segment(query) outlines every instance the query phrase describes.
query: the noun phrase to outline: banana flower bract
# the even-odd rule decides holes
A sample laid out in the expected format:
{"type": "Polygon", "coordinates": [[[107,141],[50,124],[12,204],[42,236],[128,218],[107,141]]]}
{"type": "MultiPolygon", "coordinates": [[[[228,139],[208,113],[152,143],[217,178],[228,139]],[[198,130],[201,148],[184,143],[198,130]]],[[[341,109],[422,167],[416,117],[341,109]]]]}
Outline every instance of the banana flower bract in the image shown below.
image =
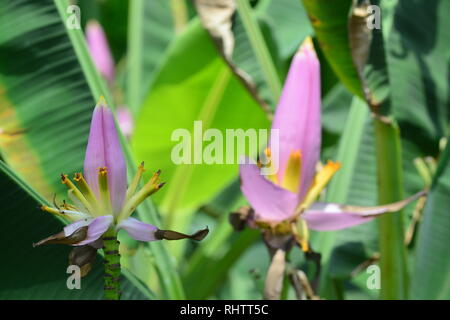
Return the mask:
{"type": "MultiPolygon", "coordinates": [[[[86,40],[91,57],[98,71],[107,81],[112,88],[115,80],[115,71],[114,60],[111,53],[105,33],[101,25],[96,20],[92,20],[87,23],[86,30],[86,40]]],[[[117,108],[116,116],[119,127],[126,138],[130,138],[134,130],[134,120],[130,111],[125,105],[122,105],[117,108]]],[[[120,97],[121,93],[116,95],[120,97]]]]}
{"type": "Polygon", "coordinates": [[[88,269],[83,272],[88,273],[90,266],[90,258],[95,257],[96,249],[107,246],[107,242],[111,242],[117,247],[112,254],[118,255],[118,243],[115,236],[119,230],[124,230],[133,238],[140,241],[175,240],[186,238],[197,240],[203,239],[208,232],[207,228],[192,235],[186,235],[173,231],[159,229],[153,225],[144,223],[130,216],[140,204],[148,197],[159,190],[165,184],[160,182],[160,171],[156,172],[139,191],[138,187],[144,170],[143,162],[138,168],[136,175],[127,188],[127,172],[125,160],[117,133],[113,114],[102,97],[97,104],[93,113],[84,164],[84,174],[76,173],[72,181],[67,175],[61,175],[61,180],[68,190],[68,197],[72,203],[65,202],[61,205],[54,203],[54,207],[42,206],[43,210],[61,217],[70,222],[60,233],[53,235],[34,244],[35,246],[52,243],[68,244],[77,247],[72,251],[70,259],[72,263],[88,269]]]}
{"type": "Polygon", "coordinates": [[[279,170],[273,175],[262,175],[261,170],[262,162],[252,163],[248,158],[240,167],[241,189],[252,208],[243,211],[231,217],[234,225],[245,223],[250,226],[262,229],[267,244],[267,239],[283,238],[293,240],[306,252],[310,252],[309,241],[309,229],[321,231],[338,230],[358,225],[369,221],[383,213],[398,211],[404,206],[424,193],[420,193],[401,202],[375,207],[364,207],[350,206],[333,203],[325,203],[315,202],[321,192],[340,167],[339,163],[330,161],[317,170],[320,158],[321,136],[321,112],[320,67],[311,39],[307,39],[293,58],[272,125],[272,129],[277,129],[279,138],[278,144],[279,156],[271,158],[271,143],[265,151],[265,157],[270,160],[268,166],[273,166],[279,170]]]}
{"type": "Polygon", "coordinates": [[[114,60],[111,54],[106,36],[102,27],[97,21],[92,20],[87,23],[86,28],[86,40],[88,45],[89,51],[97,69],[106,80],[111,84],[114,82],[115,77],[115,73],[114,60]]]}

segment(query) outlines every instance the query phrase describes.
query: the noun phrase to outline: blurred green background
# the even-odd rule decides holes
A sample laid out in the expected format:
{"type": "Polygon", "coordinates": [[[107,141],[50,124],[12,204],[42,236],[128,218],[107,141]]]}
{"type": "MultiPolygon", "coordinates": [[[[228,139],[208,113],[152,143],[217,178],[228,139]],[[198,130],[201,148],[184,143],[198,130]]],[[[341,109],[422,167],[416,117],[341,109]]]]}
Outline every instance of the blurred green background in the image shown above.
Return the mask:
{"type": "MultiPolygon", "coordinates": [[[[113,109],[122,106],[128,108],[134,120],[134,131],[126,145],[130,172],[144,159],[149,173],[160,168],[167,186],[135,214],[142,220],[184,232],[192,232],[207,225],[211,234],[202,242],[140,243],[121,234],[122,262],[126,270],[123,285],[123,299],[261,299],[269,257],[258,230],[232,231],[227,215],[247,203],[239,190],[238,165],[176,165],[169,159],[174,142],[170,138],[174,129],[185,128],[192,131],[193,121],[202,120],[206,126],[220,130],[240,128],[268,128],[292,57],[307,35],[312,37],[321,62],[322,94],[322,158],[340,160],[343,166],[323,196],[325,200],[358,205],[376,205],[382,197],[377,182],[377,171],[382,163],[396,168],[402,182],[391,187],[407,197],[431,185],[431,190],[424,208],[414,204],[407,207],[400,217],[403,231],[389,249],[401,245],[406,255],[405,268],[390,277],[407,279],[403,294],[395,293],[389,298],[450,299],[450,212],[450,155],[445,143],[449,128],[450,112],[450,2],[446,0],[372,0],[381,10],[381,29],[372,30],[370,43],[362,30],[351,0],[240,0],[228,11],[230,28],[220,36],[234,42],[231,54],[220,50],[202,19],[200,1],[168,0],[41,0],[3,0],[0,4],[0,204],[0,245],[2,254],[0,270],[0,299],[100,299],[102,295],[101,257],[91,273],[82,280],[82,290],[68,290],[66,269],[68,248],[56,246],[32,248],[32,243],[59,229],[61,223],[38,209],[39,203],[51,201],[55,193],[63,200],[64,188],[58,178],[60,173],[72,174],[81,170],[92,111],[98,97],[103,94],[113,109]],[[115,82],[108,84],[94,67],[84,39],[85,26],[89,20],[97,20],[105,31],[116,67],[115,82]],[[400,127],[401,159],[380,158],[371,110],[391,118],[400,127]],[[66,10],[71,3],[80,7],[81,29],[68,29],[64,25],[73,12],[66,10]],[[366,62],[361,63],[355,52],[366,45],[366,62]],[[239,75],[244,71],[254,90],[239,75]],[[370,90],[372,100],[366,98],[365,89],[370,90]]],[[[381,235],[377,220],[342,231],[312,233],[312,248],[322,254],[319,296],[325,299],[379,299],[381,290],[367,288],[366,281],[370,274],[362,267],[378,261],[381,235]]],[[[294,249],[290,257],[292,264],[305,271],[311,281],[317,267],[294,249]]],[[[205,10],[205,17],[217,22],[219,17],[205,10]]],[[[295,299],[294,290],[290,288],[286,298],[295,299]]]]}

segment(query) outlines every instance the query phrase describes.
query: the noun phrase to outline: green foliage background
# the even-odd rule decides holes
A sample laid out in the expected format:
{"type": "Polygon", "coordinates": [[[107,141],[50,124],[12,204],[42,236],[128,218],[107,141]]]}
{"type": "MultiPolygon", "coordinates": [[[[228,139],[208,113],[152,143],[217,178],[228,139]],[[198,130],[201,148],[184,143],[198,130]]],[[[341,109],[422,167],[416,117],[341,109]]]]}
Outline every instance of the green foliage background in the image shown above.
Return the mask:
{"type": "MultiPolygon", "coordinates": [[[[240,193],[237,165],[176,166],[170,161],[171,133],[178,128],[192,129],[194,120],[204,120],[204,125],[221,130],[237,128],[268,128],[271,124],[262,108],[228,66],[201,24],[191,0],[75,1],[81,8],[81,29],[66,29],[68,0],[6,0],[0,2],[0,220],[1,231],[0,299],[100,299],[102,295],[102,271],[99,256],[91,274],[82,281],[82,290],[68,290],[65,285],[68,248],[56,246],[32,248],[32,243],[61,229],[61,222],[39,211],[39,204],[52,201],[54,194],[61,200],[64,196],[58,177],[62,172],[70,174],[81,171],[92,109],[102,93],[111,106],[127,105],[134,116],[136,129],[129,143],[124,140],[130,174],[142,159],[150,170],[162,169],[167,186],[135,214],[144,221],[186,232],[209,225],[210,235],[200,243],[139,243],[121,234],[126,279],[123,283],[124,299],[260,299],[269,258],[258,232],[250,229],[236,234],[228,223],[228,213],[247,203],[240,193]],[[110,88],[97,72],[87,50],[83,32],[89,19],[97,19],[105,29],[116,64],[116,83],[110,88]]],[[[369,87],[380,104],[382,112],[396,123],[399,131],[389,131],[382,139],[364,98],[363,85],[352,60],[348,24],[352,0],[252,0],[247,13],[240,7],[233,19],[233,33],[236,44],[231,60],[248,74],[272,111],[277,104],[269,83],[283,83],[292,57],[306,36],[312,36],[321,61],[322,91],[323,160],[336,159],[342,163],[342,168],[328,188],[325,196],[326,200],[357,205],[374,205],[393,194],[412,195],[425,187],[426,183],[414,165],[415,158],[431,157],[437,162],[428,199],[412,242],[404,247],[402,229],[408,229],[413,218],[414,205],[407,207],[395,221],[384,221],[381,229],[377,221],[341,231],[312,234],[312,247],[322,254],[321,284],[317,294],[326,299],[379,299],[380,290],[369,290],[366,285],[368,274],[364,271],[354,274],[356,267],[377,253],[398,258],[395,265],[401,267],[384,276],[394,290],[381,289],[381,299],[450,299],[450,215],[448,209],[450,193],[450,147],[443,148],[442,139],[448,137],[450,114],[450,43],[449,0],[380,0],[370,2],[381,7],[382,29],[374,31],[369,57],[364,72],[369,87]],[[250,15],[264,38],[260,46],[269,52],[270,61],[260,61],[245,19],[245,13],[250,15]],[[277,71],[272,79],[267,79],[264,67],[267,63],[277,71]],[[390,157],[380,159],[379,155],[393,150],[399,154],[398,162],[390,157]],[[386,176],[385,166],[401,177],[398,182],[386,176]],[[388,191],[377,188],[380,179],[391,181],[388,191]],[[379,247],[388,236],[398,240],[387,248],[379,247]],[[396,253],[400,249],[405,255],[404,262],[396,253]],[[407,279],[404,284],[393,281],[398,278],[407,279]]],[[[290,259],[312,278],[315,270],[300,252],[293,252],[290,259]]],[[[288,298],[296,297],[291,289],[288,298]]]]}

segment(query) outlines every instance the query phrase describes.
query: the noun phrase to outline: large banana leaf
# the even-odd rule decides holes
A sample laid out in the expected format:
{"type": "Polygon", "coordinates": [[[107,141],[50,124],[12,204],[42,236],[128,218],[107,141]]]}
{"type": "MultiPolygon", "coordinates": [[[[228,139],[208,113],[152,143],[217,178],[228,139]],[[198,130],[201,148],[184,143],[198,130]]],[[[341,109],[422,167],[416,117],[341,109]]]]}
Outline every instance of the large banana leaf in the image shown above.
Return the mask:
{"type": "Polygon", "coordinates": [[[450,3],[446,1],[432,1],[428,3],[413,1],[382,1],[383,9],[386,16],[387,33],[383,30],[386,44],[388,64],[388,68],[392,90],[391,96],[393,113],[402,130],[402,135],[409,141],[419,146],[423,154],[430,155],[437,155],[439,139],[448,135],[448,123],[450,118],[449,107],[450,97],[448,93],[449,81],[447,68],[442,67],[448,65],[448,58],[450,51],[450,24],[445,13],[450,10],[450,3]],[[421,21],[420,25],[416,21],[421,21]]]}
{"type": "MultiPolygon", "coordinates": [[[[89,275],[81,279],[81,289],[68,290],[66,283],[68,278],[71,274],[66,273],[68,262],[68,256],[71,248],[67,246],[50,245],[33,249],[32,243],[44,238],[50,234],[59,232],[62,227],[61,223],[46,213],[39,210],[39,202],[45,201],[2,163],[0,175],[0,190],[2,207],[0,218],[0,224],[3,229],[0,240],[3,260],[0,269],[0,299],[103,299],[103,273],[100,255],[89,275]]],[[[125,278],[122,282],[123,299],[144,299],[154,297],[133,275],[127,273],[128,279],[125,278]]]]}
{"type": "Polygon", "coordinates": [[[279,57],[283,60],[287,60],[295,53],[301,43],[305,38],[313,33],[313,31],[309,21],[304,6],[297,0],[265,0],[260,3],[256,9],[256,14],[267,21],[274,34],[274,38],[277,45],[279,57]],[[283,21],[283,23],[278,22],[283,21]]]}
{"type": "Polygon", "coordinates": [[[162,169],[162,178],[169,183],[155,196],[166,216],[168,225],[184,229],[192,211],[201,204],[209,200],[233,179],[237,173],[237,165],[204,164],[176,165],[171,158],[173,148],[180,141],[172,141],[172,133],[177,129],[186,129],[192,134],[195,121],[202,121],[203,133],[209,128],[219,129],[225,138],[225,129],[265,128],[268,124],[264,114],[256,103],[222,60],[205,30],[195,20],[178,39],[170,51],[169,56],[156,79],[137,120],[133,143],[134,150],[138,158],[144,160],[154,169],[162,169]]]}
{"type": "Polygon", "coordinates": [[[448,209],[448,205],[450,201],[450,144],[448,144],[446,150],[440,160],[440,164],[423,213],[423,221],[420,227],[417,245],[415,269],[412,276],[411,299],[450,299],[450,252],[447,245],[450,241],[450,218],[448,209]]]}
{"type": "Polygon", "coordinates": [[[321,155],[323,160],[331,159],[336,157],[337,150],[339,143],[339,139],[342,135],[344,131],[347,117],[349,112],[353,96],[342,84],[337,84],[325,95],[322,101],[322,115],[321,119],[322,125],[322,151],[321,155]]]}
{"type": "MultiPolygon", "coordinates": [[[[409,195],[414,193],[423,188],[423,182],[418,174],[408,174],[415,171],[413,161],[416,157],[432,156],[436,157],[439,152],[439,140],[448,134],[449,106],[450,98],[448,94],[450,83],[447,70],[441,66],[448,64],[448,58],[450,39],[448,20],[443,12],[450,10],[449,3],[445,1],[434,1],[428,5],[420,2],[408,1],[381,1],[383,24],[383,33],[386,51],[387,69],[389,76],[390,87],[396,90],[390,90],[391,108],[392,112],[400,127],[402,137],[404,177],[405,192],[409,195]],[[422,23],[416,24],[418,18],[422,23]]],[[[412,210],[406,210],[410,214],[412,210]]]]}
{"type": "Polygon", "coordinates": [[[363,90],[359,76],[353,60],[350,44],[350,39],[348,18],[352,4],[352,0],[336,0],[332,1],[324,0],[302,0],[303,4],[310,19],[316,35],[326,58],[339,78],[348,89],[354,94],[363,98],[363,90]]]}
{"type": "Polygon", "coordinates": [[[174,20],[172,16],[171,5],[170,1],[163,1],[159,0],[153,1],[138,0],[129,2],[130,7],[129,14],[128,47],[127,66],[126,98],[128,105],[136,114],[149,91],[152,81],[163,62],[170,43],[173,38],[175,29],[174,20]]]}
{"type": "Polygon", "coordinates": [[[2,1],[1,5],[0,36],[0,84],[1,88],[0,103],[0,126],[6,133],[0,137],[0,145],[3,158],[30,184],[47,199],[51,199],[53,193],[61,191],[63,186],[58,180],[58,175],[64,172],[69,174],[81,170],[92,108],[95,102],[69,38],[66,30],[53,1],[2,1]],[[14,63],[11,63],[10,57],[14,57],[14,63]]]}

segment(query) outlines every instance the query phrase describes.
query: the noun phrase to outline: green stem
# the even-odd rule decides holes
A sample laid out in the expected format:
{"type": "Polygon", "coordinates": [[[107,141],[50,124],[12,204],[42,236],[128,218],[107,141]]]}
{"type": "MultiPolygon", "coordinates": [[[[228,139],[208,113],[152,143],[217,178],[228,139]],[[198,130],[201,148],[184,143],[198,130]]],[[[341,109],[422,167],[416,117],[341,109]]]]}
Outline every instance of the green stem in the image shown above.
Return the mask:
{"type": "Polygon", "coordinates": [[[281,82],[275,67],[261,31],[257,22],[253,14],[248,0],[237,0],[237,10],[242,19],[243,24],[250,41],[250,43],[255,53],[258,62],[261,68],[267,83],[272,93],[273,98],[275,102],[278,101],[281,93],[281,82]]]}
{"type": "MultiPolygon", "coordinates": [[[[86,78],[87,83],[94,98],[96,101],[101,95],[105,96],[108,103],[113,106],[111,95],[105,82],[99,73],[89,53],[84,35],[81,29],[66,29],[67,34],[73,46],[73,48],[77,56],[81,67],[86,78]]],[[[67,18],[67,13],[66,11],[70,3],[68,0],[54,0],[54,4],[58,10],[60,17],[64,24],[67,18]]]]}
{"type": "MultiPolygon", "coordinates": [[[[407,268],[406,249],[404,243],[403,218],[402,212],[397,213],[384,215],[379,218],[380,234],[380,256],[381,284],[380,299],[407,299],[407,268]]],[[[404,199],[400,135],[398,125],[391,119],[380,119],[376,118],[374,123],[375,127],[377,154],[378,194],[379,204],[386,204],[404,199]]]]}
{"type": "Polygon", "coordinates": [[[144,9],[144,0],[135,0],[130,2],[129,7],[129,22],[130,20],[128,31],[128,57],[129,55],[128,64],[129,71],[127,74],[127,89],[126,96],[128,105],[136,116],[142,97],[141,93],[142,85],[142,73],[143,67],[142,65],[143,39],[144,9]]]}
{"type": "Polygon", "coordinates": [[[170,5],[171,7],[175,30],[176,34],[180,34],[185,28],[188,22],[189,18],[188,9],[186,3],[183,1],[175,0],[171,0],[170,5]]]}
{"type": "Polygon", "coordinates": [[[289,288],[291,284],[290,283],[289,279],[289,275],[286,273],[283,278],[283,282],[282,289],[280,297],[280,300],[288,300],[289,288]]]}
{"type": "Polygon", "coordinates": [[[119,248],[119,242],[117,239],[117,232],[111,227],[103,236],[103,241],[104,247],[103,247],[105,262],[104,289],[104,293],[105,299],[110,300],[120,300],[120,282],[121,270],[119,248]]]}
{"type": "Polygon", "coordinates": [[[285,257],[286,263],[285,272],[283,277],[282,292],[281,290],[280,300],[288,300],[289,290],[289,288],[291,284],[289,280],[289,273],[288,269],[290,268],[290,260],[289,255],[290,257],[290,251],[287,251],[286,254],[286,259],[285,257]]]}

